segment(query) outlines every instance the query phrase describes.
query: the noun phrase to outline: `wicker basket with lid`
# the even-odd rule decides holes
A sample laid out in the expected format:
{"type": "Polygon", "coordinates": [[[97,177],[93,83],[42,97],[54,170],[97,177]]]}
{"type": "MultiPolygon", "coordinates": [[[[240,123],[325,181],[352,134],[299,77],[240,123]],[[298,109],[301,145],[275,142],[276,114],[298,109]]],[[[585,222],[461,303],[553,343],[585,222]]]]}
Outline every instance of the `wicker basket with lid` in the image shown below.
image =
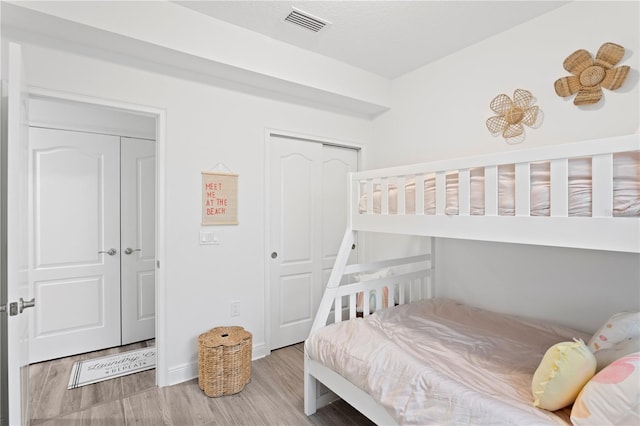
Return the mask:
{"type": "Polygon", "coordinates": [[[207,396],[214,397],[239,393],[251,379],[252,335],[241,327],[235,326],[228,327],[216,327],[200,335],[198,339],[199,348],[198,357],[198,367],[199,371],[198,382],[199,386],[207,396]]]}

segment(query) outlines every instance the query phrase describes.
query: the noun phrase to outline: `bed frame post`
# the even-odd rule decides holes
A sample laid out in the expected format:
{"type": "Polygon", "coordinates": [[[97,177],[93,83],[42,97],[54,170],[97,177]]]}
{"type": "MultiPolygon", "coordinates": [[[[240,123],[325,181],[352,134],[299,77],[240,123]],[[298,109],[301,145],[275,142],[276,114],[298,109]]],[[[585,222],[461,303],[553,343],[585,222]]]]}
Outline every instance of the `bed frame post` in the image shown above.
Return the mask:
{"type": "Polygon", "coordinates": [[[309,416],[315,414],[317,407],[317,380],[312,376],[308,370],[308,359],[305,351],[304,358],[304,411],[305,415],[309,416]]]}

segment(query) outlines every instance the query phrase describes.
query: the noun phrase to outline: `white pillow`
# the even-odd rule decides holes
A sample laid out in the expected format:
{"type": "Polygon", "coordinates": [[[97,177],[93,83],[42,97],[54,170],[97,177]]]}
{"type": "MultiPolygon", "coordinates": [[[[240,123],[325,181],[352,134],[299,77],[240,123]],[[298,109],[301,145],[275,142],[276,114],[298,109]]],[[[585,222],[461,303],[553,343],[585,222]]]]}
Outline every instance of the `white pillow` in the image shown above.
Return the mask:
{"type": "Polygon", "coordinates": [[[591,425],[595,426],[606,425],[640,425],[640,351],[626,356],[615,361],[606,367],[592,378],[584,387],[576,399],[571,412],[571,423],[576,426],[591,425]]]}
{"type": "Polygon", "coordinates": [[[592,337],[587,344],[593,353],[602,349],[610,348],[617,343],[629,338],[640,336],[640,312],[622,312],[612,315],[608,320],[592,337]]]}
{"type": "Polygon", "coordinates": [[[596,373],[598,372],[613,362],[622,357],[636,352],[640,352],[640,335],[635,337],[631,337],[615,344],[609,348],[599,350],[594,353],[597,363],[596,373]]]}
{"type": "Polygon", "coordinates": [[[574,339],[574,342],[561,342],[548,349],[534,374],[532,382],[532,391],[534,398],[533,406],[552,411],[571,405],[586,382],[594,375],[596,367],[596,361],[593,354],[582,340],[574,339]]]}

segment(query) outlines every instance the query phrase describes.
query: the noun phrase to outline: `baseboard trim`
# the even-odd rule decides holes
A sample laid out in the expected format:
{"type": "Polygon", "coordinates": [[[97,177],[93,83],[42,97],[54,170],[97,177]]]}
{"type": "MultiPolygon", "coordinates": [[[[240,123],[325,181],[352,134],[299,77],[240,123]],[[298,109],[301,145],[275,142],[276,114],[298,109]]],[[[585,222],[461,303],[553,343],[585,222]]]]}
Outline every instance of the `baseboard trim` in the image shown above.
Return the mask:
{"type": "MultiPolygon", "coordinates": [[[[166,386],[174,385],[194,379],[198,377],[198,363],[196,359],[196,362],[186,363],[169,369],[167,376],[166,386]]],[[[252,360],[263,358],[266,356],[266,345],[263,343],[252,346],[252,360]]]]}

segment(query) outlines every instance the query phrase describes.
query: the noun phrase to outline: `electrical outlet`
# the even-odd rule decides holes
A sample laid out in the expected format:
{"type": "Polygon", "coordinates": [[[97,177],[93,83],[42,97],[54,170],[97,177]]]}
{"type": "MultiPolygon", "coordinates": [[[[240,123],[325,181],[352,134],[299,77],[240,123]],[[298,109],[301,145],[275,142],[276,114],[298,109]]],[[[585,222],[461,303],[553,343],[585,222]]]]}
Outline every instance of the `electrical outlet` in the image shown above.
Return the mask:
{"type": "Polygon", "coordinates": [[[239,316],[240,314],[240,302],[238,301],[236,301],[231,303],[230,308],[231,316],[239,316]]]}

